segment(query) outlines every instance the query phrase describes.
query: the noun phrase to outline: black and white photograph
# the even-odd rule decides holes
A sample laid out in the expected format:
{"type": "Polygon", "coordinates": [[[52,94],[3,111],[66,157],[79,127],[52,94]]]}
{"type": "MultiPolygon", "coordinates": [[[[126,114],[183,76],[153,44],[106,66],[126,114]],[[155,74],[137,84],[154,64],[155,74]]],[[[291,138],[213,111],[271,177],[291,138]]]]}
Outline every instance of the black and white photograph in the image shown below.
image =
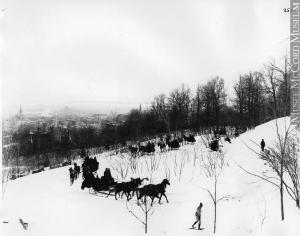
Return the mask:
{"type": "Polygon", "coordinates": [[[0,236],[83,236],[87,235],[122,236],[300,236],[300,4],[298,0],[0,0],[0,33],[1,141],[0,236]]]}

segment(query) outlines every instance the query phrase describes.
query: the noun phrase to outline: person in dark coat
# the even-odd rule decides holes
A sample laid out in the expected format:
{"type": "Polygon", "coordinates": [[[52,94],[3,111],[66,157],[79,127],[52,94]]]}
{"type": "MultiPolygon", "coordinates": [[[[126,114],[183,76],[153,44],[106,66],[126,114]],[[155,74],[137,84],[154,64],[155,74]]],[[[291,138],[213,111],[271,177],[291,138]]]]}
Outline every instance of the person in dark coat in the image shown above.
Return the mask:
{"type": "Polygon", "coordinates": [[[109,168],[106,168],[104,172],[104,174],[101,178],[102,180],[105,184],[107,188],[113,184],[114,184],[114,180],[111,174],[111,172],[109,168]]]}
{"type": "Polygon", "coordinates": [[[73,167],[69,168],[70,180],[70,184],[71,186],[74,182],[75,174],[73,168],[71,168],[73,167]]]}
{"type": "Polygon", "coordinates": [[[265,146],[265,142],[263,138],[260,144],[261,146],[261,150],[264,151],[265,146]]]}
{"type": "Polygon", "coordinates": [[[80,166],[77,165],[77,163],[74,163],[74,169],[76,173],[76,180],[79,176],[80,170],[80,166]]]}
{"type": "Polygon", "coordinates": [[[201,212],[203,205],[201,201],[199,205],[197,208],[195,213],[196,221],[193,223],[192,228],[194,228],[195,224],[199,223],[198,224],[198,228],[200,231],[201,227],[200,229],[201,223],[201,212]]]}

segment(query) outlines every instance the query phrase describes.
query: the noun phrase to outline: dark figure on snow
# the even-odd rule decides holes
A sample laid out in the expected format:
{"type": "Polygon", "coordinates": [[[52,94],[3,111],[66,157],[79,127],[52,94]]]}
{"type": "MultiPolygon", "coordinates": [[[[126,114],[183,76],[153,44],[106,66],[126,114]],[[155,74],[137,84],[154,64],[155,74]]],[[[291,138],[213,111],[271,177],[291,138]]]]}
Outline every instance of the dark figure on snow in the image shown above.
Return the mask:
{"type": "Polygon", "coordinates": [[[101,178],[101,179],[105,184],[107,187],[107,188],[113,184],[114,184],[114,181],[115,183],[113,176],[112,178],[111,172],[109,168],[106,168],[104,172],[104,174],[101,178]]]}
{"type": "Polygon", "coordinates": [[[265,146],[265,142],[263,138],[260,144],[261,146],[261,150],[264,151],[265,146]]]}
{"type": "Polygon", "coordinates": [[[80,166],[77,165],[77,163],[74,163],[74,177],[76,180],[79,176],[80,170],[80,166]]]}
{"type": "Polygon", "coordinates": [[[219,149],[219,140],[217,139],[214,140],[209,143],[210,150],[211,149],[213,151],[218,151],[219,149]]]}
{"type": "Polygon", "coordinates": [[[70,180],[70,184],[71,186],[74,182],[75,174],[73,169],[71,168],[73,167],[69,168],[70,180]]]}
{"type": "Polygon", "coordinates": [[[231,140],[229,136],[226,136],[225,141],[229,142],[230,144],[231,142],[231,140]]]}
{"type": "Polygon", "coordinates": [[[202,229],[200,228],[201,224],[201,212],[203,205],[201,201],[199,205],[197,208],[195,213],[196,221],[193,223],[192,228],[194,228],[194,227],[198,222],[198,230],[202,229]]]}

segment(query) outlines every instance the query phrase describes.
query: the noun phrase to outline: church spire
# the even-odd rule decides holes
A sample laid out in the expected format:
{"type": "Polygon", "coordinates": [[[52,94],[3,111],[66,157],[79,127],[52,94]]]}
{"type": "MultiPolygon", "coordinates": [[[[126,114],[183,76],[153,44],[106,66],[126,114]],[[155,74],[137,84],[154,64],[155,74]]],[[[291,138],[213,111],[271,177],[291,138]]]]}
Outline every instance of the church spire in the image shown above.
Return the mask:
{"type": "Polygon", "coordinates": [[[20,103],[19,116],[21,117],[23,115],[22,112],[22,107],[20,103]]]}

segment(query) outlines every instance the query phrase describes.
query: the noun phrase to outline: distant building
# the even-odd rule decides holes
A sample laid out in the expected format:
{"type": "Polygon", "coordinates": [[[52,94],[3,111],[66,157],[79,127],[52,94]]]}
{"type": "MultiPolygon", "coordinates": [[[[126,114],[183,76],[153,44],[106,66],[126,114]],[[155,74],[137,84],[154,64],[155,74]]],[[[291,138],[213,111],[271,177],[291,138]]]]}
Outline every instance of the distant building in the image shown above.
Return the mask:
{"type": "Polygon", "coordinates": [[[26,118],[25,117],[22,110],[22,106],[20,104],[20,108],[18,114],[15,116],[16,120],[21,121],[22,121],[26,118]]]}

